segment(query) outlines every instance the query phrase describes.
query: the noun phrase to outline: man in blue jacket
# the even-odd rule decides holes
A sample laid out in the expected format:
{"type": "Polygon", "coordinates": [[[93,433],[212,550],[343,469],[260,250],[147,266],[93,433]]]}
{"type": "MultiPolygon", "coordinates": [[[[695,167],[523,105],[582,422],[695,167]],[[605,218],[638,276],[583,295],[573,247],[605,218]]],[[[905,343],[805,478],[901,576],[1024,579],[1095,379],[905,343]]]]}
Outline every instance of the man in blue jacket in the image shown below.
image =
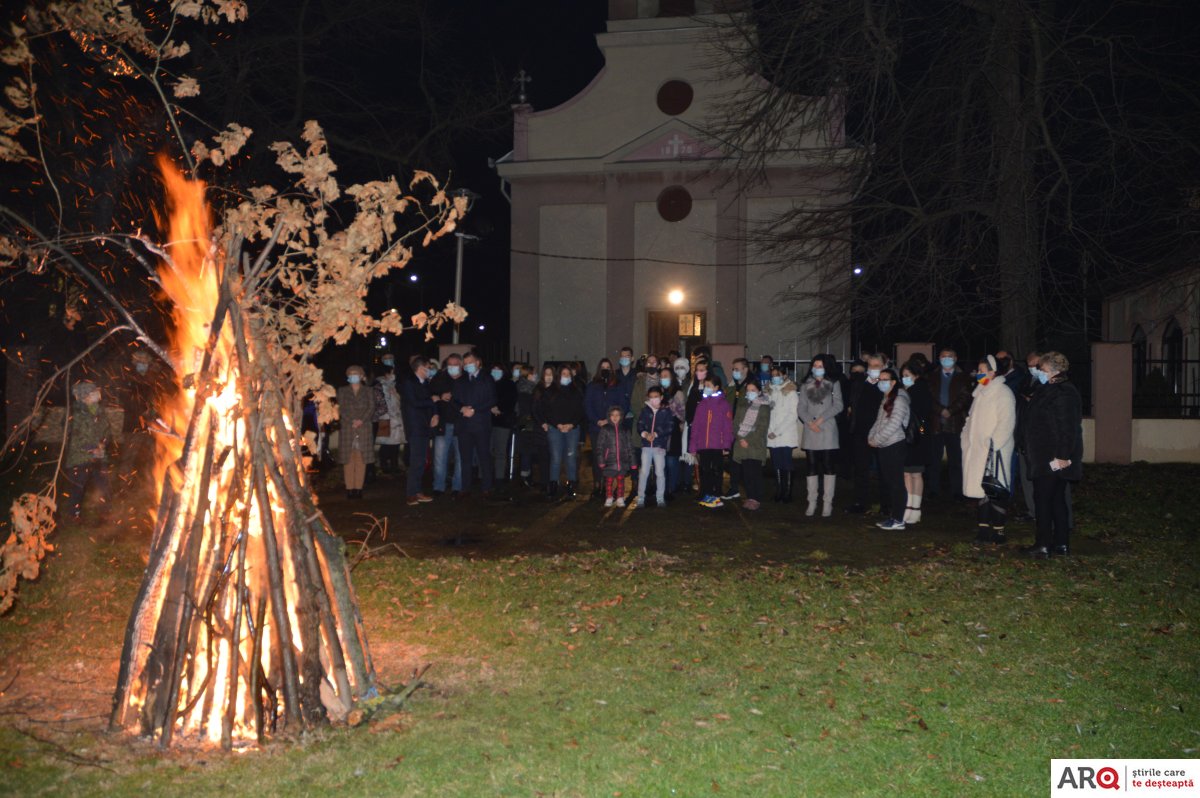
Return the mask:
{"type": "Polygon", "coordinates": [[[429,386],[429,362],[426,358],[418,356],[411,361],[412,372],[401,385],[401,400],[403,421],[408,440],[407,503],[411,506],[432,501],[431,497],[422,493],[421,488],[432,432],[438,425],[439,419],[429,386]]]}
{"type": "Polygon", "coordinates": [[[477,463],[479,468],[483,494],[489,496],[493,486],[493,460],[490,452],[493,411],[497,404],[495,384],[489,375],[482,373],[482,360],[472,351],[463,357],[464,376],[455,382],[452,391],[452,405],[458,410],[460,417],[459,425],[456,430],[463,467],[462,494],[469,495],[473,476],[473,463],[477,463]]]}

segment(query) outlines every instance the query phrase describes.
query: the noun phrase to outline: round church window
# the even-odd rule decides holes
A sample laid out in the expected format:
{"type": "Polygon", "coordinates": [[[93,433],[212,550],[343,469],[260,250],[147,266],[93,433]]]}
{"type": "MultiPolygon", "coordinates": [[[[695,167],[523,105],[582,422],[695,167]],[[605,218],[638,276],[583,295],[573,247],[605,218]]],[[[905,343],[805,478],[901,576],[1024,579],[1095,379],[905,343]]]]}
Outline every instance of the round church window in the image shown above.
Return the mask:
{"type": "Polygon", "coordinates": [[[682,186],[672,186],[663,190],[660,194],[657,201],[657,207],[660,217],[668,222],[677,222],[683,220],[689,215],[692,208],[692,198],[689,192],[682,186]]]}
{"type": "Polygon", "coordinates": [[[672,80],[663,84],[658,91],[657,98],[657,106],[665,115],[676,116],[681,114],[689,108],[692,103],[694,95],[693,89],[690,84],[680,80],[672,80]]]}

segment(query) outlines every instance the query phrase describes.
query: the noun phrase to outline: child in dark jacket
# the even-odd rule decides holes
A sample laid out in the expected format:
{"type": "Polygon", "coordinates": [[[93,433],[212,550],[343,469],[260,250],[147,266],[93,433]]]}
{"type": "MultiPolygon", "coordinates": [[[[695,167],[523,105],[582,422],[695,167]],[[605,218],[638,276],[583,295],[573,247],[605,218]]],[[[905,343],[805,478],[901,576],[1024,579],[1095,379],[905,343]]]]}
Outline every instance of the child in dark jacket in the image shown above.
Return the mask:
{"type": "Polygon", "coordinates": [[[618,406],[614,405],[608,409],[608,419],[609,423],[599,428],[597,439],[597,464],[604,478],[605,483],[606,507],[616,506],[625,507],[625,479],[632,469],[634,453],[634,442],[630,424],[624,418],[624,411],[618,406]]]}
{"type": "Polygon", "coordinates": [[[641,455],[641,465],[638,481],[637,507],[644,506],[650,466],[653,462],[656,480],[656,502],[659,507],[664,506],[666,489],[665,466],[665,459],[675,426],[675,418],[671,410],[663,405],[663,393],[661,387],[654,385],[647,392],[645,405],[642,409],[638,420],[637,431],[642,442],[641,455]]]}

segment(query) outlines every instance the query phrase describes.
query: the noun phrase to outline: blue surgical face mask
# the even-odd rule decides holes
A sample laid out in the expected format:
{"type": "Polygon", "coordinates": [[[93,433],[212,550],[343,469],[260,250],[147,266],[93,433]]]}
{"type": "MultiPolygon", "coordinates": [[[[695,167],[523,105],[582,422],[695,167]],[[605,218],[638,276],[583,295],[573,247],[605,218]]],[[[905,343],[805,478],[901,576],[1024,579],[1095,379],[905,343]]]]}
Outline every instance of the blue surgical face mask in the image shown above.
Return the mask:
{"type": "Polygon", "coordinates": [[[498,381],[502,379],[504,375],[503,371],[500,369],[494,369],[490,371],[493,380],[498,381]]]}
{"type": "Polygon", "coordinates": [[[867,374],[869,379],[878,380],[881,374],[881,369],[868,369],[867,374]]]}
{"type": "Polygon", "coordinates": [[[659,382],[661,387],[666,388],[670,387],[672,382],[670,378],[660,378],[659,382]]]}
{"type": "Polygon", "coordinates": [[[353,375],[348,375],[347,380],[348,384],[353,385],[360,383],[360,376],[356,374],[351,374],[353,375]]]}
{"type": "Polygon", "coordinates": [[[427,367],[427,377],[431,378],[437,374],[439,370],[436,366],[431,365],[427,367]]]}
{"type": "Polygon", "coordinates": [[[760,371],[765,373],[770,372],[771,364],[767,362],[761,362],[760,365],[760,371]]]}
{"type": "Polygon", "coordinates": [[[710,397],[714,394],[714,389],[710,387],[706,386],[702,390],[702,395],[705,397],[710,397]]]}
{"type": "Polygon", "coordinates": [[[772,384],[778,386],[784,383],[784,376],[773,376],[771,379],[772,384]]]}
{"type": "Polygon", "coordinates": [[[478,370],[478,365],[475,363],[468,363],[464,365],[464,369],[468,375],[474,375],[478,370]]]}
{"type": "Polygon", "coordinates": [[[619,365],[622,367],[627,367],[631,365],[631,358],[627,357],[619,357],[619,365]]]}
{"type": "Polygon", "coordinates": [[[889,380],[880,380],[877,384],[878,388],[882,393],[887,394],[891,389],[893,383],[889,380]]]}
{"type": "Polygon", "coordinates": [[[755,391],[746,391],[746,399],[751,402],[755,401],[758,397],[759,393],[755,391]]]}
{"type": "Polygon", "coordinates": [[[569,376],[564,376],[560,378],[560,384],[565,387],[570,385],[573,379],[569,376]]]}
{"type": "Polygon", "coordinates": [[[385,367],[390,368],[394,367],[394,359],[390,357],[382,359],[382,363],[385,367]]]}
{"type": "Polygon", "coordinates": [[[940,363],[943,368],[948,370],[953,368],[956,364],[956,360],[951,357],[944,357],[940,359],[940,363]]]}
{"type": "Polygon", "coordinates": [[[461,373],[461,367],[456,365],[447,366],[447,373],[452,377],[458,377],[461,373]]]}
{"type": "Polygon", "coordinates": [[[1050,376],[1048,372],[1043,371],[1039,369],[1036,373],[1036,376],[1039,382],[1044,385],[1049,382],[1050,376]]]}
{"type": "Polygon", "coordinates": [[[519,380],[521,376],[521,369],[517,368],[512,370],[512,380],[519,380]]]}
{"type": "Polygon", "coordinates": [[[915,383],[915,378],[906,375],[901,378],[901,382],[905,388],[911,388],[915,383]]]}
{"type": "Polygon", "coordinates": [[[736,381],[740,381],[743,377],[743,372],[739,369],[734,369],[732,372],[733,379],[736,381]]]}
{"type": "Polygon", "coordinates": [[[813,368],[812,371],[813,376],[818,379],[822,379],[825,375],[826,371],[824,368],[817,367],[819,368],[813,368]]]}

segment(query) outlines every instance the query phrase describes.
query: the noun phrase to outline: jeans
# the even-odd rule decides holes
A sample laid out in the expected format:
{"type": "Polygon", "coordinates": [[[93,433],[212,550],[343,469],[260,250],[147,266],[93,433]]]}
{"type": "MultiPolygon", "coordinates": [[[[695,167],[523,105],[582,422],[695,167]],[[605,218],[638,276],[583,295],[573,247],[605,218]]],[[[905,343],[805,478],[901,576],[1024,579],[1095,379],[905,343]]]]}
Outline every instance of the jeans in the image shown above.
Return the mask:
{"type": "Polygon", "coordinates": [[[73,518],[79,518],[82,501],[90,484],[95,490],[97,498],[102,505],[109,504],[109,471],[107,462],[96,462],[70,467],[65,470],[63,492],[60,509],[64,514],[73,518]]]}
{"type": "Polygon", "coordinates": [[[669,489],[668,492],[673,493],[678,492],[680,488],[679,484],[681,464],[679,456],[669,455],[665,455],[665,467],[666,485],[669,489]]]}
{"type": "Polygon", "coordinates": [[[413,437],[408,440],[408,463],[406,479],[406,488],[407,496],[412,497],[421,493],[422,484],[430,440],[426,437],[413,437]]]}
{"type": "Polygon", "coordinates": [[[567,481],[573,483],[578,481],[578,449],[580,437],[580,430],[577,425],[567,432],[562,432],[552,425],[547,431],[550,465],[547,483],[554,483],[558,481],[560,469],[565,459],[567,481]]]}
{"type": "Polygon", "coordinates": [[[643,503],[650,472],[650,467],[653,463],[656,481],[656,499],[660,505],[664,503],[667,482],[666,471],[666,455],[664,449],[651,446],[643,446],[641,453],[641,467],[638,477],[638,486],[637,499],[639,504],[643,503]]]}
{"type": "Polygon", "coordinates": [[[474,478],[474,466],[478,465],[482,489],[485,493],[493,489],[493,462],[490,450],[492,437],[490,425],[484,427],[459,425],[456,434],[459,454],[465,465],[461,482],[463,492],[469,492],[474,478]]]}
{"type": "Polygon", "coordinates": [[[455,463],[452,484],[452,491],[462,491],[462,459],[459,454],[455,433],[454,424],[446,424],[444,433],[434,438],[433,457],[433,491],[438,492],[444,492],[446,488],[447,470],[449,456],[453,455],[455,463]]]}
{"type": "MultiPolygon", "coordinates": [[[[853,472],[853,503],[859,508],[865,508],[869,505],[870,483],[870,475],[878,450],[869,446],[866,435],[856,436],[852,438],[851,444],[853,472]]],[[[886,487],[881,478],[880,485],[880,500],[881,510],[887,513],[888,495],[886,487]]]]}

